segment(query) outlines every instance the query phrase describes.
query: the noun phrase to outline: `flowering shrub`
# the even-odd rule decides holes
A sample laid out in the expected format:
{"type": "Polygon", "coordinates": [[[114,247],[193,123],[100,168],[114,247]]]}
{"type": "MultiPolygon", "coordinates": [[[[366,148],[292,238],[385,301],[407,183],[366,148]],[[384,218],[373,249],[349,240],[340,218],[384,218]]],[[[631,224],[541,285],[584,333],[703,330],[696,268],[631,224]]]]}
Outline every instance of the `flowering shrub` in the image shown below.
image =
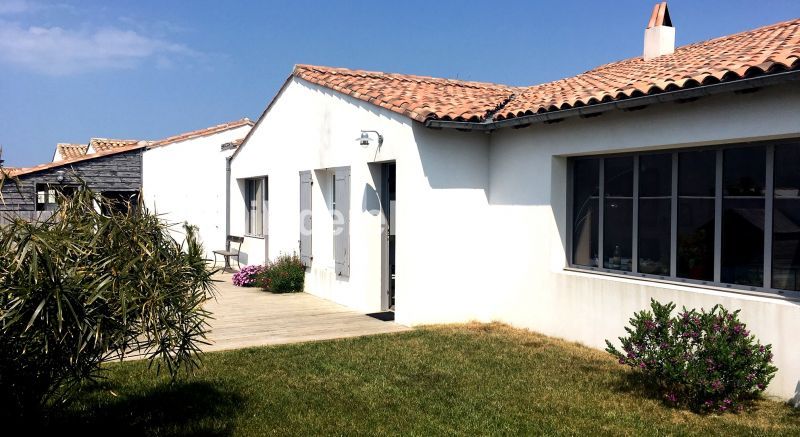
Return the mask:
{"type": "Polygon", "coordinates": [[[260,273],[264,271],[265,267],[258,265],[249,265],[251,266],[246,266],[239,271],[234,274],[232,279],[234,285],[242,287],[248,287],[256,285],[257,278],[260,273]]]}
{"type": "Polygon", "coordinates": [[[299,292],[303,291],[304,286],[305,268],[300,259],[295,253],[291,255],[281,255],[274,261],[269,264],[258,276],[258,284],[264,290],[276,293],[282,293],[299,292]]]}
{"type": "Polygon", "coordinates": [[[617,350],[607,339],[607,351],[616,357],[620,363],[637,369],[646,380],[659,390],[668,403],[685,406],[700,411],[724,411],[742,409],[742,401],[754,398],[763,392],[777,370],[771,363],[772,359],[771,345],[761,345],[757,340],[738,319],[738,310],[731,313],[720,305],[714,306],[710,312],[683,309],[676,317],[670,317],[675,306],[672,302],[665,305],[651,299],[651,311],[638,311],[630,321],[630,327],[626,327],[628,337],[620,337],[622,351],[617,350]]]}

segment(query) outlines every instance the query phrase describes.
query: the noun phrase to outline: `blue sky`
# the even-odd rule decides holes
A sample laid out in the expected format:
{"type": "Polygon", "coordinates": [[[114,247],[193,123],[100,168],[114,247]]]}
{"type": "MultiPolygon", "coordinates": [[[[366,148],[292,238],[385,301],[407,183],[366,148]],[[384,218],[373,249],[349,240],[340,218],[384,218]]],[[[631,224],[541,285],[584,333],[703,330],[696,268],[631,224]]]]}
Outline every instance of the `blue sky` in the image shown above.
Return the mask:
{"type": "MultiPolygon", "coordinates": [[[[655,0],[589,1],[335,1],[93,1],[0,0],[0,140],[7,166],[28,166],[50,160],[56,142],[86,142],[91,137],[155,139],[244,117],[257,118],[296,64],[304,63],[523,85],[530,85],[569,76],[609,62],[641,54],[643,33],[655,0]]],[[[800,0],[739,0],[717,1],[669,1],[678,46],[799,17],[800,0]]]]}

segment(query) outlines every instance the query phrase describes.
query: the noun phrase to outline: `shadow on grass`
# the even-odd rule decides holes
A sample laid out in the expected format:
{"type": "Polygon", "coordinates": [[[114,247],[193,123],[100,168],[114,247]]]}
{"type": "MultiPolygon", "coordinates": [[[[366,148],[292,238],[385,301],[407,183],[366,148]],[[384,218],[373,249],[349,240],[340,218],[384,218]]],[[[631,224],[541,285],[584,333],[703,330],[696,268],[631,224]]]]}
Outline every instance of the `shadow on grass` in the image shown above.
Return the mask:
{"type": "Polygon", "coordinates": [[[55,414],[46,426],[51,431],[66,430],[77,431],[83,435],[102,435],[106,436],[133,435],[176,435],[225,436],[233,434],[236,415],[241,409],[242,398],[236,394],[220,391],[210,384],[201,382],[193,382],[181,384],[160,386],[141,395],[120,396],[108,400],[109,392],[108,387],[99,387],[85,394],[70,407],[55,414]]]}
{"type": "MultiPolygon", "coordinates": [[[[658,401],[662,403],[664,407],[679,410],[688,411],[702,416],[717,413],[714,411],[705,411],[698,408],[682,404],[675,404],[667,401],[661,388],[647,380],[643,375],[637,372],[626,371],[615,378],[611,385],[612,390],[619,393],[658,401]]],[[[742,411],[730,411],[730,413],[746,412],[750,413],[754,413],[758,411],[758,401],[763,398],[746,398],[739,401],[742,411]]]]}

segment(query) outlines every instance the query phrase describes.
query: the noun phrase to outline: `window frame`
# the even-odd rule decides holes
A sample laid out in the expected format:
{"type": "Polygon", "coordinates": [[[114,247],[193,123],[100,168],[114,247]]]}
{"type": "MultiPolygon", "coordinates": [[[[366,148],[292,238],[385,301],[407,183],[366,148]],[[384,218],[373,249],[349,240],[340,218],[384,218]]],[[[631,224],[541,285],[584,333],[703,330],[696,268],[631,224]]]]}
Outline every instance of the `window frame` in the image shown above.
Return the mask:
{"type": "Polygon", "coordinates": [[[34,210],[38,212],[50,211],[54,211],[58,209],[58,200],[60,193],[68,196],[75,192],[78,188],[76,185],[68,184],[45,182],[34,182],[34,210]],[[40,192],[44,192],[44,203],[39,202],[39,196],[40,192]]]}
{"type": "Polygon", "coordinates": [[[573,156],[567,157],[566,210],[566,250],[568,270],[598,273],[628,278],[646,279],[669,284],[719,289],[727,291],[796,299],[800,299],[800,291],[772,288],[773,237],[774,204],[775,146],[794,145],[800,148],[800,137],[770,141],[740,142],[717,145],[630,152],[573,156]],[[721,250],[722,215],[723,207],[722,171],[724,150],[745,147],[764,147],[766,155],[764,206],[765,215],[764,232],[764,280],[762,286],[742,285],[722,282],[720,273],[722,257],[721,250]],[[678,154],[682,152],[698,151],[711,150],[716,151],[716,180],[714,204],[715,213],[714,252],[714,279],[708,281],[677,277],[678,185],[678,154]],[[640,156],[670,154],[672,158],[672,180],[670,220],[670,270],[668,275],[657,275],[638,272],[638,261],[639,188],[640,156]],[[605,200],[604,195],[604,159],[628,156],[634,158],[632,237],[632,270],[628,271],[605,268],[603,264],[603,228],[605,200]],[[600,231],[598,237],[598,266],[586,266],[573,263],[574,204],[574,162],[584,159],[598,159],[600,168],[599,175],[600,191],[598,224],[600,231]]]}
{"type": "Polygon", "coordinates": [[[268,181],[266,176],[261,177],[247,178],[244,179],[245,209],[245,230],[244,235],[248,237],[257,238],[265,238],[268,234],[267,222],[268,208],[268,196],[267,192],[268,188],[268,181]],[[260,201],[262,206],[261,211],[261,217],[262,229],[260,234],[251,232],[252,228],[251,209],[251,183],[256,181],[260,181],[261,185],[261,196],[260,201]]]}

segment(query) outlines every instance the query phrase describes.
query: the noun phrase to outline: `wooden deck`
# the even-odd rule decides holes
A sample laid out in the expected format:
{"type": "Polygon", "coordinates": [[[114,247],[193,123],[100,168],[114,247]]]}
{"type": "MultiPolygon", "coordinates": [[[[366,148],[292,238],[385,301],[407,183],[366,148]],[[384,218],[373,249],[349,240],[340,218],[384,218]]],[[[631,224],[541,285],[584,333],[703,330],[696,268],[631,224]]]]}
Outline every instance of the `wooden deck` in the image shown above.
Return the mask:
{"type": "Polygon", "coordinates": [[[306,293],[282,294],[272,294],[252,288],[234,287],[231,282],[231,274],[221,274],[215,277],[223,282],[217,283],[217,298],[208,303],[207,307],[213,314],[212,327],[210,337],[212,344],[203,348],[206,352],[258,346],[324,340],[404,331],[410,328],[391,322],[384,322],[354,311],[342,306],[306,293]]]}

